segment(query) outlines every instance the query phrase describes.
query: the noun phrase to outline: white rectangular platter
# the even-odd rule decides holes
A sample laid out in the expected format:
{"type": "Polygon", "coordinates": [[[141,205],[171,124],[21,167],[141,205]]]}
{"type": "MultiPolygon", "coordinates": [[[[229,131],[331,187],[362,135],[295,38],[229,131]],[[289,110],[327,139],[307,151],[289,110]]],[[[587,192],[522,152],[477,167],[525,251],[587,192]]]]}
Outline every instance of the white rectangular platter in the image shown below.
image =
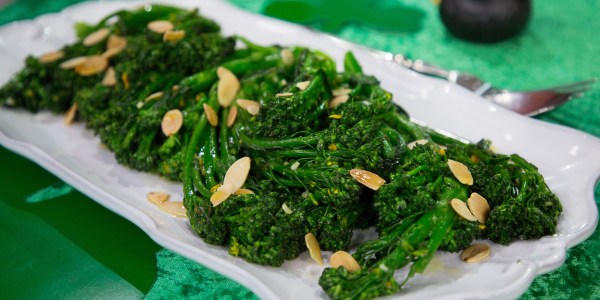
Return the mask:
{"type": "MultiPolygon", "coordinates": [[[[411,280],[403,291],[393,297],[405,299],[515,298],[526,290],[536,275],[555,269],[564,262],[566,250],[590,236],[599,221],[593,191],[600,172],[600,140],[585,133],[520,116],[493,105],[461,88],[445,82],[424,77],[387,62],[373,53],[334,38],[291,24],[242,11],[222,1],[210,0],[199,1],[179,0],[161,2],[189,8],[199,7],[202,14],[217,21],[227,35],[240,34],[259,44],[303,45],[324,51],[340,62],[345,51],[352,50],[368,74],[375,75],[394,96],[394,101],[404,107],[414,119],[472,141],[489,137],[502,153],[518,153],[538,166],[553,191],[558,195],[564,207],[556,235],[534,241],[514,243],[508,246],[492,245],[492,255],[486,262],[474,265],[461,263],[457,254],[440,253],[425,273],[411,280]]],[[[172,194],[175,199],[183,197],[181,185],[118,165],[111,153],[101,146],[98,139],[80,123],[69,127],[63,125],[62,117],[47,113],[31,114],[25,111],[0,108],[0,144],[34,161],[101,204],[133,222],[158,243],[221,273],[246,286],[262,299],[318,299],[326,297],[317,283],[323,267],[314,263],[306,253],[278,268],[254,265],[228,255],[226,249],[207,245],[191,231],[187,220],[174,218],[160,211],[144,198],[149,191],[163,190],[172,194]]],[[[75,40],[72,25],[77,21],[94,22],[116,9],[137,7],[146,2],[88,2],[71,7],[57,14],[44,15],[32,21],[17,22],[0,28],[0,85],[21,68],[26,54],[40,55],[75,40]]],[[[325,262],[331,253],[325,252],[325,262]]]]}

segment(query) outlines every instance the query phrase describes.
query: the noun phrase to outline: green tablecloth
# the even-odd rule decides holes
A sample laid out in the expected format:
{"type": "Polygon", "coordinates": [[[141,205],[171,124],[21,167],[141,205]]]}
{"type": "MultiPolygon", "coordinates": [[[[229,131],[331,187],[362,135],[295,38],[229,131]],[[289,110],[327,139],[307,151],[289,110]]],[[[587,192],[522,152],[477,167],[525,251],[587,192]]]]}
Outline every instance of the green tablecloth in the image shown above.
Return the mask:
{"type": "MultiPolygon", "coordinates": [[[[151,299],[187,297],[236,299],[253,297],[252,293],[234,282],[155,244],[138,228],[79,193],[73,192],[58,179],[33,163],[0,147],[0,253],[5,259],[0,275],[0,297],[8,298],[88,298],[101,296],[113,298],[139,298],[145,295],[151,299]],[[43,195],[28,196],[41,190],[43,195]],[[55,199],[38,202],[46,197],[55,199]]],[[[431,1],[413,0],[348,1],[336,0],[232,0],[231,2],[249,11],[273,15],[303,23],[370,47],[405,54],[449,68],[459,69],[480,75],[498,85],[510,88],[536,88],[600,76],[600,20],[597,15],[600,10],[600,0],[565,1],[559,0],[534,1],[533,17],[524,35],[498,44],[486,45],[463,42],[447,34],[438,18],[436,6],[431,1]]],[[[595,277],[599,270],[600,234],[597,229],[588,240],[569,250],[566,263],[555,271],[539,276],[522,298],[592,299],[600,297],[600,285],[595,277]]],[[[584,97],[571,102],[552,112],[542,115],[539,119],[572,127],[600,137],[600,88],[598,85],[584,97]]],[[[34,0],[18,0],[0,10],[0,26],[15,20],[32,18],[44,13],[54,12],[81,1],[75,0],[40,1],[34,0]]],[[[596,187],[595,196],[596,202],[600,201],[600,188],[596,187]]]]}

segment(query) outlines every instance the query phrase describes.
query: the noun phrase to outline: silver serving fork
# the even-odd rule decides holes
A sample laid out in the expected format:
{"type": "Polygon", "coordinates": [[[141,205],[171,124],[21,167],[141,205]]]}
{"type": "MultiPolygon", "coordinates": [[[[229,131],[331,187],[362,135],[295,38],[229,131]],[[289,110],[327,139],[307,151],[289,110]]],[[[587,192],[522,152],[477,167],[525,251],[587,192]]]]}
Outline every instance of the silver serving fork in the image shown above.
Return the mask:
{"type": "Polygon", "coordinates": [[[529,116],[534,116],[541,113],[549,111],[563,104],[571,99],[583,96],[583,93],[591,89],[596,80],[596,77],[566,85],[537,90],[525,91],[513,91],[495,88],[488,82],[484,81],[473,75],[454,70],[447,70],[427,63],[420,60],[411,60],[401,55],[394,55],[392,61],[398,64],[425,75],[441,78],[457,84],[501,106],[518,113],[529,116]]]}

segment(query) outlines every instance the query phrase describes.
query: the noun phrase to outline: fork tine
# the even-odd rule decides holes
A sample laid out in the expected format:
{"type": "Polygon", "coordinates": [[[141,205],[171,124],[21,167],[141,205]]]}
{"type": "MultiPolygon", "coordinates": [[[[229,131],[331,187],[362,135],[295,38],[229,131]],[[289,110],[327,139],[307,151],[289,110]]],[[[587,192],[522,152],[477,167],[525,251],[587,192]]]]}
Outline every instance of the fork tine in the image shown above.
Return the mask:
{"type": "Polygon", "coordinates": [[[594,78],[593,78],[585,80],[566,85],[560,86],[555,87],[550,89],[550,90],[561,93],[571,93],[584,92],[589,90],[596,81],[598,79],[594,78]]]}
{"type": "Polygon", "coordinates": [[[550,111],[554,109],[575,98],[583,96],[583,93],[557,93],[554,97],[550,99],[541,107],[535,110],[525,113],[525,115],[529,116],[533,116],[538,115],[542,113],[550,111]]]}

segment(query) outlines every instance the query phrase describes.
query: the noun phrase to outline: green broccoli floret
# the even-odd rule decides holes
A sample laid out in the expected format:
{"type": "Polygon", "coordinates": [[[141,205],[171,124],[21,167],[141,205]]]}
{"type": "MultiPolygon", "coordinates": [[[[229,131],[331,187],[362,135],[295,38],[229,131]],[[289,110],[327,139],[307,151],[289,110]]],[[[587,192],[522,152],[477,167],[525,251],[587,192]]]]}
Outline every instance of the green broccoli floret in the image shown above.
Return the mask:
{"type": "Polygon", "coordinates": [[[549,189],[542,176],[533,165],[514,153],[510,158],[510,164],[519,167],[512,172],[518,191],[516,196],[512,197],[495,207],[490,213],[486,225],[487,227],[485,233],[492,241],[502,244],[507,244],[515,240],[520,240],[536,239],[546,235],[555,234],[558,217],[562,211],[562,207],[559,200],[549,189]]]}

